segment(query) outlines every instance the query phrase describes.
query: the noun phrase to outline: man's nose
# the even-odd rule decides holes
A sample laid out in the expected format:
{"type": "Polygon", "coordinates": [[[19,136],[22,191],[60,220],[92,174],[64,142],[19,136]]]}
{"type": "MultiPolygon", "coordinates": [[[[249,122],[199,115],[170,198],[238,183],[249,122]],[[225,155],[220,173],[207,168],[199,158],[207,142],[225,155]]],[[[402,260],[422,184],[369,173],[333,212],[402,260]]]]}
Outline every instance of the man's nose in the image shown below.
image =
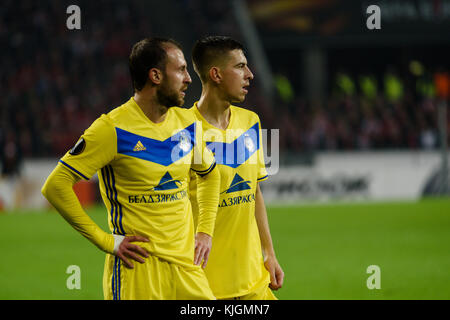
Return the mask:
{"type": "Polygon", "coordinates": [[[189,72],[186,71],[185,82],[188,83],[192,83],[192,80],[190,76],[189,72]]]}
{"type": "Polygon", "coordinates": [[[247,67],[247,75],[246,79],[248,79],[252,80],[254,77],[254,76],[249,67],[247,65],[246,69],[247,67]]]}

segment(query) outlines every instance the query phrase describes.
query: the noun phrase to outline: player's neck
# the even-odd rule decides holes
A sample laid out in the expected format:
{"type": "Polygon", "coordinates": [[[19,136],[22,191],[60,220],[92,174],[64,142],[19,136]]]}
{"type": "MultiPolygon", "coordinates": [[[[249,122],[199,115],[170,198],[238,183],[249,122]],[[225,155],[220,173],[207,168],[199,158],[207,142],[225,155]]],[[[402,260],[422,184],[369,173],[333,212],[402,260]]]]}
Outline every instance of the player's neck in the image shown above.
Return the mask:
{"type": "Polygon", "coordinates": [[[146,94],[146,92],[142,92],[146,89],[144,89],[140,92],[135,92],[134,97],[133,97],[136,103],[141,109],[146,116],[154,123],[159,123],[165,120],[166,115],[168,108],[159,104],[157,100],[155,95],[146,94]]]}
{"type": "Polygon", "coordinates": [[[228,126],[230,120],[231,112],[230,107],[230,103],[221,99],[217,96],[210,93],[203,93],[197,104],[197,108],[204,118],[212,125],[220,129],[225,130],[228,126]]]}

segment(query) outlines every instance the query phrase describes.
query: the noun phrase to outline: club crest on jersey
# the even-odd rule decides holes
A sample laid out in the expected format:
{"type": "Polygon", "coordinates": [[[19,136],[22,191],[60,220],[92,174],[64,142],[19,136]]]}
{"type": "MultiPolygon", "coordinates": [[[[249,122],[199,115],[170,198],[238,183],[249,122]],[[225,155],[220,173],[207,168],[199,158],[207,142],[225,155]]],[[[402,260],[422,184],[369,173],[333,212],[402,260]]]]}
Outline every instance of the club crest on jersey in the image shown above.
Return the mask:
{"type": "Polygon", "coordinates": [[[189,134],[184,130],[185,131],[181,131],[179,137],[179,144],[180,148],[183,152],[187,152],[190,151],[191,147],[191,140],[189,134]]]}
{"type": "Polygon", "coordinates": [[[73,148],[69,151],[69,154],[73,155],[77,155],[81,154],[84,150],[86,145],[84,138],[80,138],[73,148]]]}
{"type": "Polygon", "coordinates": [[[254,152],[255,150],[255,145],[252,138],[250,137],[248,133],[247,133],[245,134],[244,135],[244,144],[248,151],[250,152],[254,152]]]}

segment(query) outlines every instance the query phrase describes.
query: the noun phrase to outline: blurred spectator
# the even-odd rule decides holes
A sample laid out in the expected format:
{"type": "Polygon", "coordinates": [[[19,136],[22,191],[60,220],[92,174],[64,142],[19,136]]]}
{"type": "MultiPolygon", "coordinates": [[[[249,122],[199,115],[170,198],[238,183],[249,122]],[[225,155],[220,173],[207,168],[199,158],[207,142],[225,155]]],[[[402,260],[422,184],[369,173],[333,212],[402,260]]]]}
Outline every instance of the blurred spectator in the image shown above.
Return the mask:
{"type": "Polygon", "coordinates": [[[402,98],[404,92],[403,83],[401,79],[393,68],[389,68],[389,69],[384,76],[384,84],[385,96],[389,102],[395,102],[402,98]]]}
{"type": "Polygon", "coordinates": [[[348,73],[344,71],[341,71],[336,74],[336,84],[335,82],[336,89],[338,94],[343,94],[347,96],[351,96],[355,94],[355,84],[352,78],[348,73]]]}
{"type": "Polygon", "coordinates": [[[425,74],[419,77],[416,82],[416,88],[418,95],[424,98],[431,98],[435,97],[436,93],[435,85],[431,76],[429,73],[425,73],[425,74]]]}
{"type": "Polygon", "coordinates": [[[359,78],[359,85],[363,96],[371,100],[375,98],[378,93],[378,89],[375,77],[372,75],[361,75],[359,78]]]}
{"type": "Polygon", "coordinates": [[[439,98],[442,99],[448,100],[450,96],[450,77],[449,73],[444,71],[443,71],[441,67],[434,75],[434,80],[436,88],[436,92],[437,92],[439,98]]]}
{"type": "Polygon", "coordinates": [[[6,132],[1,131],[0,138],[1,164],[1,173],[3,177],[11,178],[16,177],[20,175],[20,170],[22,157],[20,153],[20,150],[18,138],[12,130],[6,130],[6,132]]]}
{"type": "Polygon", "coordinates": [[[284,75],[280,73],[278,73],[274,75],[274,77],[275,85],[277,89],[277,91],[282,101],[287,104],[290,104],[294,98],[294,92],[291,84],[288,78],[284,75]]]}

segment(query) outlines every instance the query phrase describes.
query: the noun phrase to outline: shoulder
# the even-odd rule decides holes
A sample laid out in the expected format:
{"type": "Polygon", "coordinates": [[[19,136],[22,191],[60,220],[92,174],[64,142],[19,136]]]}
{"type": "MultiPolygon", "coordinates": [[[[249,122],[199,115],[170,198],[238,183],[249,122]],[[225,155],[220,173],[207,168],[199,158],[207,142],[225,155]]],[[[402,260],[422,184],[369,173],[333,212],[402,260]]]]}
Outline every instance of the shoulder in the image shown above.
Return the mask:
{"type": "Polygon", "coordinates": [[[194,110],[195,109],[190,108],[178,107],[171,107],[170,110],[174,116],[185,121],[190,123],[195,121],[197,120],[196,117],[194,110]]]}
{"type": "Polygon", "coordinates": [[[235,120],[234,120],[236,125],[239,126],[246,127],[250,127],[258,123],[261,128],[259,116],[254,112],[250,110],[240,107],[235,106],[231,105],[231,111],[235,120]]]}
{"type": "Polygon", "coordinates": [[[86,138],[88,137],[93,140],[98,140],[111,139],[115,134],[115,127],[113,121],[109,115],[110,114],[103,114],[95,120],[90,126],[90,127],[85,130],[82,136],[86,138]]]}
{"type": "Polygon", "coordinates": [[[231,108],[232,112],[233,112],[240,118],[248,119],[250,120],[259,121],[259,116],[253,111],[240,107],[232,105],[231,108]]]}
{"type": "Polygon", "coordinates": [[[98,130],[102,129],[106,129],[110,127],[113,127],[113,122],[109,114],[103,114],[95,120],[91,125],[89,129],[98,129],[98,130]]]}
{"type": "Polygon", "coordinates": [[[121,128],[125,130],[132,131],[132,129],[138,121],[142,121],[142,116],[139,108],[131,99],[123,104],[113,109],[106,114],[102,115],[101,119],[105,126],[110,126],[115,132],[115,128],[121,128]]]}
{"type": "Polygon", "coordinates": [[[130,117],[130,114],[133,113],[130,107],[130,101],[127,102],[113,109],[109,112],[106,114],[104,119],[105,121],[109,121],[112,125],[118,123],[119,123],[130,117]]]}
{"type": "Polygon", "coordinates": [[[172,110],[174,113],[175,114],[183,116],[194,116],[194,111],[193,107],[188,108],[184,107],[171,107],[170,110],[172,110]]]}

